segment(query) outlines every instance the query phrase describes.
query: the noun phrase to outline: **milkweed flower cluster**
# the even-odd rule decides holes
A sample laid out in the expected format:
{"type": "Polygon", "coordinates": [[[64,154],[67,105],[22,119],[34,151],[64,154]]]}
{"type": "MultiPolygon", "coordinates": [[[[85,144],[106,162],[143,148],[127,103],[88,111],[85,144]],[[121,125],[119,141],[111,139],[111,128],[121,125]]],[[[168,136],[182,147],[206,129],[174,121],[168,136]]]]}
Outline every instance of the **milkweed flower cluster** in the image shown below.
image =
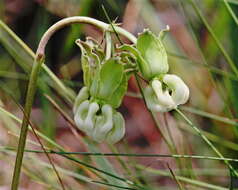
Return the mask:
{"type": "Polygon", "coordinates": [[[136,47],[138,51],[140,58],[138,59],[140,70],[143,76],[149,81],[149,85],[144,89],[144,93],[147,106],[150,110],[160,112],[166,112],[177,108],[178,105],[186,103],[189,97],[189,89],[182,79],[176,75],[172,74],[167,74],[169,68],[166,51],[162,43],[163,34],[165,30],[161,31],[158,37],[149,30],[146,30],[138,36],[136,47]]]}
{"type": "Polygon", "coordinates": [[[127,89],[127,83],[128,77],[124,71],[124,66],[119,57],[113,57],[105,61],[105,56],[100,46],[92,39],[88,38],[85,42],[78,40],[76,42],[80,48],[82,54],[81,59],[84,76],[84,82],[85,86],[80,90],[76,98],[73,109],[75,122],[79,129],[84,132],[96,142],[101,142],[105,141],[111,144],[118,142],[125,135],[125,122],[123,117],[120,113],[116,111],[116,108],[120,106],[123,97],[127,89]]]}
{"type": "Polygon", "coordinates": [[[165,74],[162,78],[161,80],[160,80],[156,78],[151,81],[149,85],[145,88],[144,92],[146,99],[146,101],[148,108],[154,111],[161,112],[166,112],[171,110],[177,108],[178,105],[186,103],[189,97],[189,90],[188,88],[182,80],[182,79],[175,75],[169,74],[165,74]],[[167,86],[164,90],[163,88],[163,84],[167,85],[167,86]]]}
{"type": "Polygon", "coordinates": [[[145,100],[148,108],[153,111],[160,112],[166,112],[177,108],[178,105],[186,103],[189,97],[189,89],[182,79],[176,75],[172,74],[167,74],[169,70],[167,55],[166,51],[162,43],[162,39],[163,35],[166,30],[161,31],[158,37],[149,30],[145,30],[139,36],[135,45],[124,45],[115,48],[115,52],[111,52],[112,56],[106,56],[101,45],[96,42],[92,39],[88,38],[84,41],[79,40],[75,41],[81,50],[81,62],[84,75],[83,77],[85,86],[79,92],[74,105],[74,118],[76,125],[96,142],[101,142],[105,141],[111,144],[115,143],[122,139],[125,133],[125,122],[122,115],[115,110],[120,106],[123,97],[126,93],[128,80],[131,71],[139,71],[149,84],[144,89],[145,100]]]}
{"type": "Polygon", "coordinates": [[[80,91],[76,99],[74,107],[74,115],[75,113],[74,119],[77,126],[90,137],[94,140],[98,142],[106,141],[111,144],[118,142],[125,134],[125,123],[122,115],[118,112],[113,109],[111,105],[105,103],[102,107],[95,101],[90,101],[89,91],[88,87],[83,87],[80,91]]]}
{"type": "Polygon", "coordinates": [[[119,49],[123,51],[128,51],[132,54],[138,65],[138,68],[142,75],[149,83],[144,89],[144,93],[147,106],[150,110],[158,112],[166,112],[177,108],[178,105],[186,103],[189,97],[189,89],[182,79],[176,75],[172,74],[167,74],[169,70],[167,55],[165,48],[163,45],[162,40],[165,31],[169,30],[169,28],[165,29],[167,30],[162,30],[158,36],[157,36],[147,29],[143,31],[143,33],[139,34],[136,45],[134,46],[126,45],[122,45],[119,49]]]}

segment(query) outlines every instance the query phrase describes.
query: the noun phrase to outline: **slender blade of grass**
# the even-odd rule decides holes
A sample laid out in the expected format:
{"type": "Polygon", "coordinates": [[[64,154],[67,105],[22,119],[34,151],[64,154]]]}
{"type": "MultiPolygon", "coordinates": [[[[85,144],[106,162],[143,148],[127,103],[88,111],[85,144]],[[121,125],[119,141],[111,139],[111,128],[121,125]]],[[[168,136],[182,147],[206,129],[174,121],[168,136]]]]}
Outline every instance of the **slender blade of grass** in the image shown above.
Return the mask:
{"type": "Polygon", "coordinates": [[[238,19],[230,6],[227,0],[223,0],[224,3],[229,13],[233,19],[237,26],[238,26],[238,19]]]}
{"type": "MultiPolygon", "coordinates": [[[[53,161],[50,156],[47,152],[44,146],[36,132],[34,128],[32,123],[28,117],[28,121],[29,125],[31,128],[34,134],[34,135],[36,138],[47,158],[52,166],[53,169],[60,183],[63,190],[66,190],[62,180],[55,166],[53,161]]],[[[17,102],[11,94],[12,93],[7,93],[9,94],[11,98],[17,106],[22,112],[24,116],[25,117],[26,117],[25,114],[23,107],[17,102]]]]}
{"type": "Polygon", "coordinates": [[[179,190],[183,190],[184,189],[179,181],[173,171],[170,167],[168,163],[167,162],[167,166],[173,178],[177,184],[179,189],[179,190]]]}
{"type": "MultiPolygon", "coordinates": [[[[228,190],[228,188],[223,187],[211,184],[196,180],[187,178],[185,177],[176,175],[177,180],[184,182],[191,185],[204,188],[214,190],[228,190]]],[[[171,177],[170,173],[160,170],[158,170],[151,168],[140,165],[135,166],[145,172],[154,173],[154,174],[163,176],[170,177],[171,179],[172,175],[171,177]]]]}
{"type": "MultiPolygon", "coordinates": [[[[207,144],[220,158],[224,158],[224,157],[220,152],[211,142],[201,131],[201,130],[194,125],[179,109],[176,109],[176,112],[191,126],[198,134],[207,144]]],[[[224,162],[228,167],[228,168],[232,170],[232,171],[236,177],[238,177],[238,173],[237,172],[229,162],[230,161],[224,160],[224,162]]]]}
{"type": "MultiPolygon", "coordinates": [[[[238,162],[238,159],[232,158],[224,158],[209,156],[195,155],[191,155],[171,154],[149,154],[127,153],[112,153],[92,152],[73,152],[57,151],[49,149],[48,149],[45,151],[49,154],[68,155],[79,155],[84,156],[103,157],[131,157],[144,158],[148,157],[155,158],[173,158],[192,159],[199,159],[210,160],[223,161],[238,162]]],[[[16,151],[16,148],[12,147],[1,147],[0,145],[0,150],[4,151],[2,150],[16,151]]],[[[44,153],[44,151],[36,150],[25,149],[25,152],[34,153],[44,153]]]]}
{"type": "Polygon", "coordinates": [[[236,75],[238,78],[238,70],[235,64],[225,49],[220,41],[217,37],[212,28],[209,24],[206,19],[203,15],[194,1],[195,0],[187,0],[192,6],[198,16],[203,23],[206,28],[212,37],[218,48],[219,48],[227,62],[230,66],[232,70],[236,75]]]}

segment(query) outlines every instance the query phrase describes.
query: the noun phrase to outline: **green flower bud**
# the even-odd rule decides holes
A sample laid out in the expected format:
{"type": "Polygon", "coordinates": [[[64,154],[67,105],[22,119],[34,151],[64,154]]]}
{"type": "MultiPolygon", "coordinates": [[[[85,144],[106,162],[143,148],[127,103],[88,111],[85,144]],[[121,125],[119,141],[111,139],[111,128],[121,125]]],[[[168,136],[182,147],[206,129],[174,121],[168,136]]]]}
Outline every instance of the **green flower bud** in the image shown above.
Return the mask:
{"type": "Polygon", "coordinates": [[[156,78],[152,80],[151,84],[146,87],[144,91],[147,106],[150,110],[160,112],[166,112],[171,110],[177,108],[178,105],[186,103],[189,97],[189,89],[185,83],[178,76],[170,74],[167,74],[162,77],[162,82],[158,79],[156,78]],[[162,84],[163,83],[167,86],[163,90],[162,84]]]}
{"type": "Polygon", "coordinates": [[[168,72],[169,68],[167,57],[167,54],[162,42],[162,35],[165,30],[161,31],[160,35],[158,37],[150,31],[148,30],[144,30],[144,32],[139,35],[138,38],[137,42],[136,47],[140,54],[140,58],[139,56],[138,61],[139,68],[142,74],[146,79],[150,80],[155,77],[161,75],[159,74],[164,74],[168,72]]]}

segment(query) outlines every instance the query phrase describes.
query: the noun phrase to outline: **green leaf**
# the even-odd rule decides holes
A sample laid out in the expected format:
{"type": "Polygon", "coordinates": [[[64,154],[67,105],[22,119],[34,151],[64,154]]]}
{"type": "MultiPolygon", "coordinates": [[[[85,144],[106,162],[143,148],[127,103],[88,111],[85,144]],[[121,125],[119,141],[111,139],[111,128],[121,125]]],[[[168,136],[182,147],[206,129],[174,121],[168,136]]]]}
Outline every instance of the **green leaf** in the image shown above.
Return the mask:
{"type": "Polygon", "coordinates": [[[116,59],[109,59],[105,64],[104,63],[100,72],[100,88],[99,93],[98,95],[103,98],[105,97],[106,98],[110,96],[116,90],[120,83],[122,79],[123,75],[123,65],[119,64],[118,60],[116,59]]]}
{"type": "Polygon", "coordinates": [[[90,87],[90,95],[94,98],[96,98],[98,96],[100,85],[100,71],[99,73],[98,71],[94,77],[94,81],[93,79],[92,83],[90,87]]]}

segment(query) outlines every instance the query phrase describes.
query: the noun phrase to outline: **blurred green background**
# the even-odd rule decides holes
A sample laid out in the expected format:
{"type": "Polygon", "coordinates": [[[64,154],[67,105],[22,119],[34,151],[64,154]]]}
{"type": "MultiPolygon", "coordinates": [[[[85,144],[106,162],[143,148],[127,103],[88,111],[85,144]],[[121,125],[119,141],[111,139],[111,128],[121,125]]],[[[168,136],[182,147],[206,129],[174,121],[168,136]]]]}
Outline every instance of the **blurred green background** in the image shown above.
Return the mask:
{"type": "MultiPolygon", "coordinates": [[[[16,102],[23,105],[33,58],[39,42],[45,31],[53,24],[63,18],[78,15],[91,17],[109,23],[101,7],[104,6],[111,20],[116,20],[123,28],[136,35],[145,28],[149,28],[157,34],[168,25],[172,28],[163,41],[168,53],[170,73],[175,73],[183,79],[189,87],[191,93],[189,102],[180,108],[193,123],[213,142],[217,149],[221,151],[225,157],[237,158],[238,144],[238,54],[238,0],[101,0],[6,0],[0,2],[0,98],[1,102],[0,119],[0,190],[9,189],[14,164],[15,152],[6,148],[17,146],[20,123],[15,121],[14,116],[22,118],[22,112],[16,102]]],[[[80,62],[80,49],[74,44],[77,38],[83,39],[87,36],[91,36],[100,42],[103,37],[103,33],[91,25],[74,24],[61,30],[54,35],[47,46],[46,53],[46,69],[42,69],[32,113],[32,120],[44,137],[43,141],[46,147],[60,150],[59,145],[66,151],[80,151],[103,152],[149,154],[186,154],[214,156],[213,152],[176,112],[156,115],[157,125],[153,121],[142,100],[137,96],[138,88],[133,76],[129,82],[128,93],[119,109],[126,120],[126,136],[124,140],[112,147],[105,144],[96,145],[87,140],[86,147],[82,136],[77,137],[59,110],[63,110],[67,116],[72,118],[72,106],[62,94],[61,88],[52,79],[52,73],[66,86],[68,91],[76,94],[82,86],[82,74],[80,62]],[[54,100],[61,109],[56,109],[47,96],[54,100]]],[[[235,189],[238,185],[237,179],[231,177],[229,171],[223,162],[204,159],[143,158],[135,157],[93,157],[76,155],[78,159],[120,176],[148,189],[235,189]]],[[[117,185],[121,188],[129,188],[130,185],[94,172],[84,166],[75,164],[68,159],[55,155],[51,156],[58,168],[67,189],[117,189],[119,188],[92,182],[97,180],[117,185]]],[[[62,189],[44,154],[26,153],[21,184],[22,189],[62,189]]],[[[27,148],[41,150],[33,134],[29,133],[27,148]]],[[[130,42],[122,38],[124,44],[130,42]]],[[[236,168],[237,164],[231,164],[236,168]]]]}

